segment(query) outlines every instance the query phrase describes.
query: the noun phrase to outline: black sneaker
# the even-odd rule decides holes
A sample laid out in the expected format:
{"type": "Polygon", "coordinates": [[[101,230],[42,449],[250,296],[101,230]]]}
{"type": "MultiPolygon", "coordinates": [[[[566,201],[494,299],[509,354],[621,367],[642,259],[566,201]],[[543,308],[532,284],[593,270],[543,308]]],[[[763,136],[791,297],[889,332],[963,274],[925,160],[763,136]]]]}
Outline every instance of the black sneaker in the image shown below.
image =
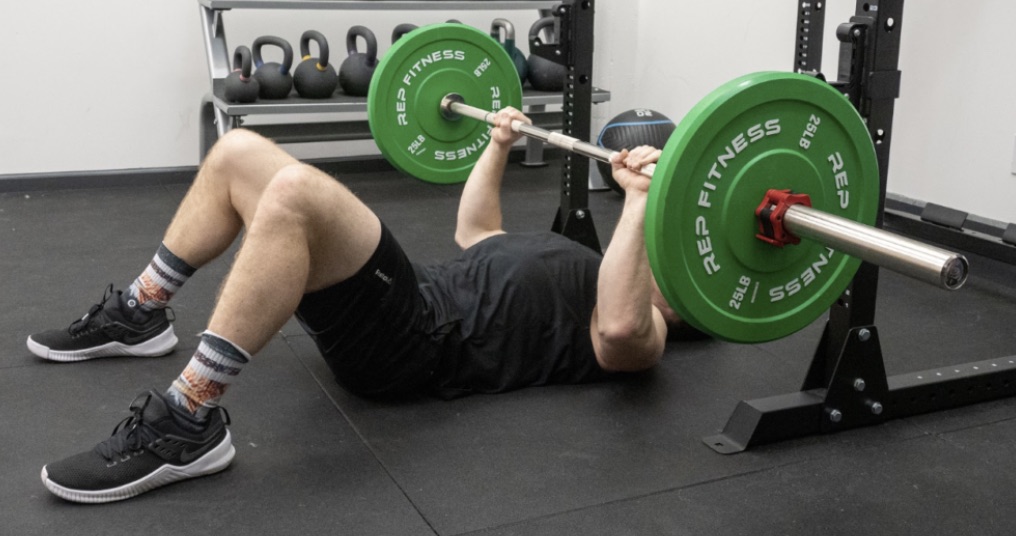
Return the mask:
{"type": "Polygon", "coordinates": [[[228,466],[235,453],[227,426],[230,420],[224,409],[212,412],[206,422],[198,422],[178,409],[157,392],[149,391],[135,399],[130,408],[133,414],[118,424],[110,438],[98,444],[94,449],[42,467],[41,477],[44,484],[52,493],[66,500],[85,503],[100,503],[126,499],[178,481],[219,472],[228,466]]]}
{"type": "Polygon", "coordinates": [[[48,330],[28,337],[27,346],[32,353],[44,359],[63,362],[71,362],[103,357],[124,356],[162,356],[172,351],[178,340],[174,332],[167,310],[155,310],[150,312],[133,309],[120,291],[113,292],[113,285],[108,285],[101,302],[91,307],[88,313],[65,329],[48,330]]]}

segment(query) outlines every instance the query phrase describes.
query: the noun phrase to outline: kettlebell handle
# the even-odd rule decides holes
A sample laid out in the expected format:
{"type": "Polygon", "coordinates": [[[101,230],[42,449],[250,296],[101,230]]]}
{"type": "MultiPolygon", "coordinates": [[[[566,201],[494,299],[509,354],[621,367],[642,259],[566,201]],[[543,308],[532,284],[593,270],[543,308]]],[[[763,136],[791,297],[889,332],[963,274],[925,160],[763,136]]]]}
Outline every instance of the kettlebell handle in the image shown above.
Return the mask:
{"type": "Polygon", "coordinates": [[[235,50],[232,63],[234,72],[240,71],[240,80],[245,82],[251,77],[252,65],[251,51],[247,46],[241,45],[235,50]]]}
{"type": "Polygon", "coordinates": [[[328,67],[329,51],[327,40],[323,34],[315,30],[307,30],[302,35],[300,41],[300,46],[301,58],[304,60],[310,59],[309,41],[313,40],[318,44],[319,50],[319,58],[315,67],[320,71],[324,71],[328,67]]]}
{"type": "Polygon", "coordinates": [[[547,44],[552,44],[557,42],[556,36],[556,32],[552,31],[551,34],[551,38],[546,42],[543,41],[539,34],[543,30],[547,28],[552,28],[555,24],[557,18],[553,16],[549,16],[537,20],[530,29],[529,36],[529,40],[531,44],[535,43],[537,46],[547,44]]]}
{"type": "Polygon", "coordinates": [[[401,37],[407,33],[418,28],[415,24],[409,23],[403,23],[398,25],[393,29],[392,36],[392,45],[401,37]]]}
{"type": "Polygon", "coordinates": [[[492,21],[490,35],[496,40],[501,41],[500,37],[501,35],[501,30],[504,30],[505,42],[510,41],[514,42],[515,38],[515,29],[513,24],[505,18],[497,18],[492,21]]]}
{"type": "Polygon", "coordinates": [[[274,36],[262,36],[254,40],[252,47],[252,56],[255,67],[260,69],[264,64],[262,57],[261,50],[263,45],[272,45],[277,46],[283,50],[283,60],[280,66],[280,74],[287,74],[292,66],[293,60],[293,51],[288,41],[280,37],[274,36]]]}
{"type": "Polygon", "coordinates": [[[359,53],[357,49],[357,37],[363,37],[366,43],[366,61],[367,65],[372,66],[377,63],[377,41],[373,31],[363,26],[357,25],[351,27],[347,33],[346,40],[347,50],[347,54],[351,56],[359,53]]]}

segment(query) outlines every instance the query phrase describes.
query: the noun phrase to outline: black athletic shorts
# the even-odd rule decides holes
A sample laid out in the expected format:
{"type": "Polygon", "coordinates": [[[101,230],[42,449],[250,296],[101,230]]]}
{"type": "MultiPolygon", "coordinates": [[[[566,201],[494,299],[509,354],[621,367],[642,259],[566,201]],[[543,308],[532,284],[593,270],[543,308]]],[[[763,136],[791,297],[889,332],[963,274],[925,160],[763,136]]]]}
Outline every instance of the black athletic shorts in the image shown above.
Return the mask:
{"type": "Polygon", "coordinates": [[[412,265],[391,232],[382,224],[381,240],[375,252],[357,274],[344,281],[325,289],[306,294],[297,308],[296,317],[315,342],[338,382],[352,392],[369,397],[389,397],[425,392],[441,357],[440,334],[431,335],[423,302],[412,265]]]}

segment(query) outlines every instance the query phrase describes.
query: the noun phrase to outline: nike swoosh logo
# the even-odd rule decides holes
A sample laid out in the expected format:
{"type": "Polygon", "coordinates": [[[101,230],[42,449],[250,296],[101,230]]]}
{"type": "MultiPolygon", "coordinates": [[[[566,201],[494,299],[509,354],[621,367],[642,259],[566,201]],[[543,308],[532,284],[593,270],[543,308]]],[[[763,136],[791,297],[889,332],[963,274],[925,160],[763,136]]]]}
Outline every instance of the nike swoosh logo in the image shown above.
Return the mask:
{"type": "Polygon", "coordinates": [[[186,465],[206,454],[222,441],[220,436],[217,441],[213,439],[208,442],[210,443],[200,444],[185,440],[179,437],[167,437],[166,440],[176,440],[187,443],[180,452],[178,457],[179,463],[186,465]]]}
{"type": "Polygon", "coordinates": [[[122,342],[125,344],[132,345],[141,342],[143,342],[157,335],[167,328],[163,325],[159,325],[144,331],[138,332],[131,330],[124,333],[122,342]]]}
{"type": "Polygon", "coordinates": [[[195,450],[188,450],[186,449],[181,452],[179,458],[182,464],[188,464],[198,458],[204,454],[209,450],[208,446],[204,446],[203,448],[199,448],[195,450]]]}

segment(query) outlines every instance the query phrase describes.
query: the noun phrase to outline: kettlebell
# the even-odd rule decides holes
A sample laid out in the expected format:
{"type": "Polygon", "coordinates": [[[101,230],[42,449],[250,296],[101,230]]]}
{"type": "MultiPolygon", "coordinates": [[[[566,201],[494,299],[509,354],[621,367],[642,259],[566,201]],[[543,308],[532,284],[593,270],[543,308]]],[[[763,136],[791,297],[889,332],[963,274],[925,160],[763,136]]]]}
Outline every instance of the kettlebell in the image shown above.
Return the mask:
{"type": "Polygon", "coordinates": [[[259,90],[258,81],[251,76],[252,64],[251,53],[249,48],[245,46],[238,46],[233,57],[233,70],[227,77],[225,81],[225,97],[227,101],[238,103],[251,103],[257,101],[259,90]]]}
{"type": "Polygon", "coordinates": [[[282,99],[288,97],[293,87],[293,80],[290,70],[293,60],[293,50],[289,43],[283,38],[274,36],[261,36],[254,41],[252,48],[253,63],[257,70],[254,74],[254,78],[258,81],[260,88],[259,98],[270,99],[282,99]],[[264,45],[275,45],[283,50],[283,60],[281,64],[274,62],[265,63],[262,58],[261,50],[264,45]]]}
{"type": "MultiPolygon", "coordinates": [[[[528,78],[533,88],[537,90],[558,92],[563,90],[567,70],[565,66],[532,53],[528,60],[528,78]]],[[[549,16],[537,20],[531,28],[529,33],[530,49],[532,51],[545,44],[554,44],[556,38],[552,37],[547,43],[543,42],[539,35],[540,31],[554,25],[555,17],[549,16]]]]}
{"type": "Polygon", "coordinates": [[[500,42],[501,30],[504,30],[504,40],[502,43],[505,50],[511,58],[514,64],[520,80],[521,85],[525,83],[528,73],[528,64],[525,55],[516,47],[515,40],[515,30],[513,24],[505,18],[497,18],[492,21],[490,35],[496,40],[500,42]]]}
{"type": "Polygon", "coordinates": [[[300,42],[301,56],[303,60],[297,67],[293,75],[294,85],[300,96],[313,99],[331,98],[338,84],[338,77],[333,67],[328,63],[329,53],[327,40],[321,33],[314,30],[308,30],[302,34],[300,42]],[[309,51],[309,43],[312,39],[318,44],[320,57],[316,58],[311,57],[309,51]]]}
{"type": "Polygon", "coordinates": [[[346,94],[353,96],[366,96],[370,85],[371,79],[378,63],[377,54],[377,42],[374,33],[366,27],[357,25],[350,28],[347,33],[346,42],[348,56],[341,65],[339,71],[339,83],[346,94]],[[366,43],[366,52],[362,53],[357,50],[357,37],[363,37],[366,43]]]}
{"type": "Polygon", "coordinates": [[[418,28],[416,25],[409,23],[404,23],[396,26],[393,30],[391,39],[393,44],[401,37],[407,33],[418,28]]]}

